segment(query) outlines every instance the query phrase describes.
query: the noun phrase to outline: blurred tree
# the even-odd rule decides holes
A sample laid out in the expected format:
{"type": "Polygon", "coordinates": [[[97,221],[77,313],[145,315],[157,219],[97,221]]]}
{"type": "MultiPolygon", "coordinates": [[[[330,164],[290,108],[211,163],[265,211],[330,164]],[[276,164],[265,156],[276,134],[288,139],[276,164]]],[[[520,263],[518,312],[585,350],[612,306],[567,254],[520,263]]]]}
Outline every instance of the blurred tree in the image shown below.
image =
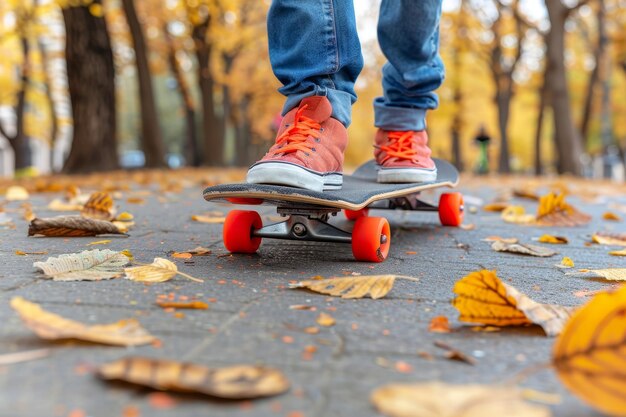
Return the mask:
{"type": "Polygon", "coordinates": [[[128,24],[131,36],[133,46],[139,86],[139,99],[141,110],[141,146],[145,156],[145,165],[152,168],[165,166],[165,155],[162,136],[156,106],[151,74],[147,56],[148,50],[143,31],[134,4],[134,0],[122,0],[122,5],[128,24]]]}
{"type": "Polygon", "coordinates": [[[93,0],[89,3],[81,2],[70,2],[63,5],[63,15],[66,31],[66,61],[69,92],[72,106],[73,126],[73,137],[71,149],[63,169],[64,172],[73,173],[111,170],[118,167],[117,153],[114,68],[113,55],[101,0],[93,0]]]}

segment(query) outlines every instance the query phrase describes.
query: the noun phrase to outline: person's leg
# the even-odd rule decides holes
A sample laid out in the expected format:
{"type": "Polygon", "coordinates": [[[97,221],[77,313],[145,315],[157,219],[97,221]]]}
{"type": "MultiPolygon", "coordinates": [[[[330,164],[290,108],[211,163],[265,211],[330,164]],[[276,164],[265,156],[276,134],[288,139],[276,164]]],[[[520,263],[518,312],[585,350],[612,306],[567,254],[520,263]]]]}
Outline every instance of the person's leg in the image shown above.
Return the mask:
{"type": "Polygon", "coordinates": [[[297,106],[303,98],[314,95],[327,96],[333,108],[332,117],[340,121],[347,127],[351,120],[351,106],[356,100],[354,84],[363,66],[363,60],[356,27],[353,0],[273,0],[267,18],[270,59],[274,73],[284,86],[278,90],[288,98],[283,109],[283,115],[297,106]]]}
{"type": "Polygon", "coordinates": [[[352,0],[273,0],[268,16],[268,34],[272,67],[276,76],[284,85],[279,91],[287,97],[283,112],[284,117],[277,134],[276,142],[262,159],[250,167],[246,179],[250,183],[265,183],[294,186],[318,191],[341,188],[344,155],[347,139],[347,128],[351,120],[351,107],[356,99],[354,84],[363,64],[356,26],[352,0]]]}
{"type": "Polygon", "coordinates": [[[382,0],[378,29],[378,34],[380,46],[388,61],[383,68],[383,87],[384,95],[374,100],[375,124],[379,129],[376,136],[376,148],[375,155],[380,168],[378,178],[382,182],[408,182],[431,181],[436,179],[436,167],[430,156],[425,119],[426,111],[438,107],[438,97],[434,92],[444,80],[444,70],[443,63],[439,55],[439,23],[441,12],[442,0],[382,0]]]}

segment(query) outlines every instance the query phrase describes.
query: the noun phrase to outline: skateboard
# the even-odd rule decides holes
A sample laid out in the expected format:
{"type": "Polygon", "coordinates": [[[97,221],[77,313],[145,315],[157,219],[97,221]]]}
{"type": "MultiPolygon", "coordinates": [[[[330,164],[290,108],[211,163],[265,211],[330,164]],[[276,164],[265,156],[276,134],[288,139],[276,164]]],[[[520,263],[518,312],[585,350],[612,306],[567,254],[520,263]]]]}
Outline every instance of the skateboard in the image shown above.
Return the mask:
{"type": "Polygon", "coordinates": [[[437,207],[420,200],[420,192],[441,187],[455,187],[459,180],[459,174],[455,167],[446,161],[435,159],[438,172],[438,179],[434,182],[386,184],[378,183],[376,165],[373,159],[362,165],[351,175],[344,175],[342,189],[319,192],[279,185],[238,183],[207,187],[203,194],[206,201],[219,201],[239,205],[275,205],[278,213],[286,220],[263,226],[260,214],[255,211],[232,210],[226,217],[223,228],[223,239],[226,249],[232,253],[255,253],[264,238],[327,242],[339,242],[351,244],[354,257],[359,261],[382,262],[387,258],[391,242],[390,225],[384,217],[369,217],[369,209],[393,209],[438,212],[441,225],[458,227],[462,223],[464,211],[462,194],[455,192],[442,194],[437,207]],[[327,222],[343,210],[347,219],[355,221],[351,233],[327,222]]]}

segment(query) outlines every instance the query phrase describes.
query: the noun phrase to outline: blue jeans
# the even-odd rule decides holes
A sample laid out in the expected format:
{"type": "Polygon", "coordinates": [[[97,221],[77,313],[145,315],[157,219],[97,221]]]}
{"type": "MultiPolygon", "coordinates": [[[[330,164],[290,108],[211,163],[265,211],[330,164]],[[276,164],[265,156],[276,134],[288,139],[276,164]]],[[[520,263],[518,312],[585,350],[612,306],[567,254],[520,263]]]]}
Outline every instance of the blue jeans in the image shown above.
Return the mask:
{"type": "MultiPolygon", "coordinates": [[[[356,99],[354,84],[363,66],[363,60],[356,28],[353,0],[273,0],[267,18],[270,55],[273,71],[283,86],[279,91],[287,97],[283,114],[296,107],[303,98],[314,95],[327,96],[333,107],[333,116],[347,126],[351,123],[351,108],[356,99]]],[[[444,80],[444,66],[439,54],[439,24],[442,0],[382,0],[378,28],[378,35],[380,46],[388,61],[383,67],[383,96],[374,100],[375,126],[385,129],[401,131],[425,129],[425,110],[437,108],[438,98],[434,92],[444,80]]]]}

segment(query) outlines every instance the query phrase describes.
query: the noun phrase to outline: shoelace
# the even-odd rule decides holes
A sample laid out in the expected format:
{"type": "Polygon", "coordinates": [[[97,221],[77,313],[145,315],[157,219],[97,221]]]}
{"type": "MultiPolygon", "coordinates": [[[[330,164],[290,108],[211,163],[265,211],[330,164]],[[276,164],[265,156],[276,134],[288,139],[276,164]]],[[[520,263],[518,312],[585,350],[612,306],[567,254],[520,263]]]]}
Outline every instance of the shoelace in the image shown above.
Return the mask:
{"type": "Polygon", "coordinates": [[[389,144],[387,145],[374,146],[384,152],[385,152],[385,156],[381,162],[381,164],[392,158],[395,158],[403,160],[408,160],[417,163],[418,161],[417,154],[417,150],[413,148],[413,139],[414,131],[408,131],[402,132],[394,131],[390,131],[388,135],[389,144]]]}
{"type": "Polygon", "coordinates": [[[308,155],[309,151],[314,150],[314,144],[306,141],[310,136],[318,140],[321,134],[321,125],[314,120],[303,115],[304,110],[309,106],[306,104],[296,111],[293,125],[286,129],[276,140],[274,151],[274,155],[282,154],[286,154],[294,152],[301,151],[308,155]]]}

